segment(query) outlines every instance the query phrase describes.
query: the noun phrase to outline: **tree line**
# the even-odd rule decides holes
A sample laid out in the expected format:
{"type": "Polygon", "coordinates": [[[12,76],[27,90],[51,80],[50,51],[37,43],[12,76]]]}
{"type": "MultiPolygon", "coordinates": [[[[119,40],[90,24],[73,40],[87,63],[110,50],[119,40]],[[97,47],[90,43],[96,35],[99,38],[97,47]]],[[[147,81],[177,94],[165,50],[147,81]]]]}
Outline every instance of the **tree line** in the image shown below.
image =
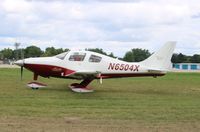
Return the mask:
{"type": "Polygon", "coordinates": [[[44,50],[46,51],[41,50],[39,47],[35,46],[30,46],[28,47],[24,48],[26,49],[21,49],[13,50],[9,48],[6,48],[0,51],[0,59],[3,60],[9,59],[12,60],[16,60],[24,58],[35,57],[44,57],[53,56],[61,53],[64,52],[68,51],[70,49],[57,48],[59,49],[57,49],[53,47],[48,47],[44,50]]]}
{"type": "MultiPolygon", "coordinates": [[[[40,47],[34,46],[30,46],[23,49],[21,49],[13,50],[9,48],[6,48],[0,51],[0,59],[3,60],[16,60],[24,58],[35,57],[42,57],[53,56],[59,54],[63,52],[69,51],[69,49],[57,48],[51,47],[47,47],[44,51],[39,48],[40,47]]],[[[128,51],[127,51],[123,57],[124,58],[119,58],[117,59],[123,60],[129,62],[138,62],[143,60],[149,57],[152,53],[148,52],[150,51],[146,49],[135,48],[128,51]]],[[[200,63],[200,54],[195,54],[191,56],[185,55],[181,53],[174,53],[172,57],[172,62],[175,63],[200,63]]],[[[117,58],[113,53],[108,54],[100,48],[92,48],[94,49],[88,48],[90,49],[84,49],[86,50],[96,52],[105,55],[115,58],[117,58]]]]}

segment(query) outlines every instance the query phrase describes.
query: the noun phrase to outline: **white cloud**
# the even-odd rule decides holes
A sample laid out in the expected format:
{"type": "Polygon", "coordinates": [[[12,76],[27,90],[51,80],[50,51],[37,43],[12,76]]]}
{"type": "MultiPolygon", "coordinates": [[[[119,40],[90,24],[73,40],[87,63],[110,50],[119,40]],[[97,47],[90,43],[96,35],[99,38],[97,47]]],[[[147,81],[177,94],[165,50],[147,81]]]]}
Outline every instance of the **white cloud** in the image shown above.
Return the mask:
{"type": "Polygon", "coordinates": [[[136,48],[136,47],[149,49],[153,52],[164,43],[170,40],[174,40],[178,41],[177,52],[183,52],[186,54],[200,53],[200,44],[199,40],[200,36],[199,16],[200,12],[200,2],[193,0],[190,1],[186,0],[171,0],[167,1],[163,0],[133,0],[135,1],[127,0],[124,1],[120,0],[112,0],[108,1],[102,0],[88,0],[84,2],[79,0],[74,1],[70,0],[65,1],[50,0],[52,1],[44,0],[2,0],[0,3],[0,48],[7,47],[13,45],[14,41],[20,41],[25,47],[32,44],[44,48],[47,46],[51,46],[67,48],[96,48],[94,47],[102,48],[106,51],[111,52],[119,56],[123,56],[124,53],[132,48],[136,48]]]}
{"type": "Polygon", "coordinates": [[[4,10],[8,13],[16,13],[14,14],[21,13],[25,13],[29,12],[32,8],[31,4],[26,1],[22,0],[16,0],[18,1],[12,0],[3,0],[1,4],[2,6],[0,7],[3,7],[3,11],[4,10]]]}

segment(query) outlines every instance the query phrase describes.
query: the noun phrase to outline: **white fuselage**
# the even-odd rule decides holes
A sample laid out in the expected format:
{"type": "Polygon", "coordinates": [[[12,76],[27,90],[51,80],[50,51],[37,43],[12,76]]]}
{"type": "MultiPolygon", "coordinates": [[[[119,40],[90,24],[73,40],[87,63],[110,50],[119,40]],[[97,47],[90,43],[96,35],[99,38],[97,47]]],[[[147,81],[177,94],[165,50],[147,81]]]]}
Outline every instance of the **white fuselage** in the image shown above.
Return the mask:
{"type": "MultiPolygon", "coordinates": [[[[50,72],[54,71],[56,72],[63,71],[59,73],[61,77],[68,77],[73,76],[75,79],[78,75],[80,79],[80,75],[100,74],[101,75],[105,78],[120,77],[128,77],[141,75],[148,76],[157,76],[158,74],[158,73],[155,73],[149,72],[148,67],[145,66],[139,63],[132,63],[123,61],[103,55],[96,53],[88,51],[71,51],[60,57],[57,56],[49,57],[29,58],[24,60],[25,66],[26,67],[32,71],[37,73],[39,76],[41,71],[39,70],[40,66],[51,66],[50,72]],[[70,59],[70,57],[74,54],[83,55],[84,53],[84,58],[81,60],[70,59]],[[95,56],[96,58],[101,59],[97,62],[95,62],[96,60],[94,62],[90,62],[91,56],[95,56]],[[63,73],[64,71],[58,68],[62,68],[70,70],[72,72],[63,73]],[[33,65],[38,65],[38,69],[31,69],[32,64],[33,65]]],[[[159,75],[163,75],[164,73],[165,72],[161,72],[159,75]]],[[[48,75],[45,76],[55,76],[50,74],[48,75]]]]}

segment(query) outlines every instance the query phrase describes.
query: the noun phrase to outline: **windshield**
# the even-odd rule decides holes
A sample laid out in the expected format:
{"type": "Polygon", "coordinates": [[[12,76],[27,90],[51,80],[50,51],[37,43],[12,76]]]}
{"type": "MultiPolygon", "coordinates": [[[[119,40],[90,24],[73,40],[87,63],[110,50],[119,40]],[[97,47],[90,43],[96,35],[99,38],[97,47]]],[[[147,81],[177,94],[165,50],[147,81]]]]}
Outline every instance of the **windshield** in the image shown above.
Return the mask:
{"type": "Polygon", "coordinates": [[[69,52],[65,52],[60,54],[59,54],[55,56],[55,57],[63,60],[68,53],[69,52]]]}

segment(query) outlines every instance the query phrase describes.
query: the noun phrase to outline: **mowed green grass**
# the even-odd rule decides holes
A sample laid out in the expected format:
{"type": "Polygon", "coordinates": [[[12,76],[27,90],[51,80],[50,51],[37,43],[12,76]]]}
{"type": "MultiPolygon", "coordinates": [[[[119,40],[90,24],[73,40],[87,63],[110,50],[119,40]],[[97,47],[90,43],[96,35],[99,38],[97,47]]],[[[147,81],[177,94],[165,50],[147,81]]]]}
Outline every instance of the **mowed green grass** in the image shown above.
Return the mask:
{"type": "Polygon", "coordinates": [[[73,93],[67,86],[71,83],[80,81],[72,80],[51,78],[49,79],[40,77],[39,81],[47,84],[49,86],[43,89],[34,90],[27,88],[26,84],[32,80],[32,73],[26,70],[24,72],[23,81],[20,81],[20,69],[1,69],[0,70],[0,117],[20,117],[24,118],[28,117],[49,118],[77,117],[86,120],[103,120],[107,121],[112,120],[128,121],[147,123],[162,123],[195,122],[200,122],[200,73],[170,73],[163,77],[155,78],[131,78],[115,79],[103,80],[103,84],[101,84],[96,80],[92,82],[91,86],[95,89],[94,93],[81,94],[79,93],[73,93]]]}

